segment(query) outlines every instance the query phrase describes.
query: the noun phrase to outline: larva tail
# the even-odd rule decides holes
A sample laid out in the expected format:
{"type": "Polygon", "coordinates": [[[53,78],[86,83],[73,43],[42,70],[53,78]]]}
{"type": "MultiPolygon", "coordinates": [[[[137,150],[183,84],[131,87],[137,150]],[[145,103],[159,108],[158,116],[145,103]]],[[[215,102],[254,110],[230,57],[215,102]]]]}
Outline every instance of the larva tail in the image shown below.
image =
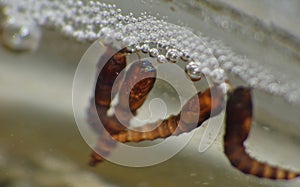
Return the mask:
{"type": "Polygon", "coordinates": [[[246,154],[245,148],[238,145],[227,144],[226,146],[225,144],[225,152],[232,165],[241,171],[246,174],[250,174],[255,176],[263,178],[276,179],[292,179],[296,177],[299,177],[299,173],[277,167],[271,166],[269,164],[260,162],[250,157],[247,152],[246,154]]]}
{"type": "Polygon", "coordinates": [[[104,158],[99,155],[99,154],[94,151],[90,154],[90,156],[89,165],[93,167],[97,165],[99,163],[105,160],[104,158]]]}
{"type": "Polygon", "coordinates": [[[90,156],[89,166],[96,166],[98,162],[99,163],[105,160],[105,156],[106,157],[110,154],[111,150],[113,150],[116,146],[116,142],[112,139],[111,135],[103,130],[102,132],[103,132],[101,136],[100,136],[97,144],[90,156]]]}
{"type": "Polygon", "coordinates": [[[291,179],[299,176],[299,173],[297,173],[277,167],[273,167],[266,163],[260,162],[249,156],[245,149],[244,142],[247,138],[249,133],[252,122],[252,109],[251,90],[248,88],[239,87],[232,93],[228,101],[226,109],[226,130],[224,138],[224,149],[225,153],[232,165],[244,173],[253,175],[259,177],[273,179],[291,179]]]}

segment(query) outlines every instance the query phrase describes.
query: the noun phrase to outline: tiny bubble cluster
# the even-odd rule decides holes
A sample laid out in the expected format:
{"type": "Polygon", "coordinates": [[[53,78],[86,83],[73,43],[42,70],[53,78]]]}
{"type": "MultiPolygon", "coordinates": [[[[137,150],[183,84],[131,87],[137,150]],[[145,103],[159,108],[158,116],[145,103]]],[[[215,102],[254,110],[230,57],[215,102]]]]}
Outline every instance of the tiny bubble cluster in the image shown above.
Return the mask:
{"type": "MultiPolygon", "coordinates": [[[[227,79],[225,71],[234,74],[238,76],[252,87],[260,89],[271,94],[284,97],[287,101],[295,103],[300,103],[300,88],[296,85],[285,83],[276,79],[271,72],[261,66],[256,62],[235,54],[221,42],[204,36],[199,32],[195,35],[192,29],[172,24],[145,13],[137,16],[132,13],[125,15],[116,5],[103,3],[91,0],[87,2],[78,0],[68,0],[64,1],[58,0],[25,0],[21,1],[17,0],[0,0],[0,6],[4,6],[3,12],[6,18],[2,26],[4,29],[4,43],[13,49],[20,50],[25,50],[37,48],[40,39],[41,31],[39,27],[54,28],[66,36],[74,39],[80,42],[92,42],[99,39],[105,44],[110,45],[116,41],[121,43],[123,47],[128,47],[130,52],[139,51],[149,54],[150,57],[156,58],[159,63],[164,63],[168,62],[175,63],[179,61],[187,62],[186,71],[192,80],[197,80],[204,76],[210,78],[212,82],[226,92],[227,88],[224,83],[227,79]],[[27,20],[25,21],[19,21],[11,22],[11,20],[27,20]]],[[[229,29],[233,27],[230,21],[223,18],[212,20],[224,29],[229,29]]],[[[258,39],[263,37],[257,34],[258,39]]]]}

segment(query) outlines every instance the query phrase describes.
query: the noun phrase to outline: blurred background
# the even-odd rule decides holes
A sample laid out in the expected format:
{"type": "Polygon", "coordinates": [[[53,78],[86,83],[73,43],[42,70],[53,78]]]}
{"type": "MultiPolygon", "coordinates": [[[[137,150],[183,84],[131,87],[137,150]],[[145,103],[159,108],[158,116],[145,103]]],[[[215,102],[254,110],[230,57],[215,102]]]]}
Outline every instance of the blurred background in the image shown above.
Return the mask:
{"type": "MultiPolygon", "coordinates": [[[[181,152],[171,159],[161,164],[145,168],[128,168],[106,162],[94,168],[89,167],[87,163],[91,149],[84,141],[80,134],[74,119],[72,107],[72,84],[77,65],[90,44],[80,43],[67,39],[59,33],[53,30],[43,29],[43,35],[38,49],[33,52],[18,52],[10,50],[4,47],[0,47],[0,187],[79,186],[134,186],[139,187],[162,186],[281,186],[300,186],[299,180],[285,182],[260,179],[242,174],[231,166],[223,153],[221,133],[211,148],[202,154],[197,151],[199,141],[204,131],[204,127],[197,130],[191,142],[181,152]]],[[[114,3],[126,13],[133,12],[137,15],[145,11],[160,18],[166,16],[166,21],[190,27],[206,36],[220,40],[232,48],[234,52],[255,60],[273,72],[296,84],[300,82],[300,2],[296,0],[283,1],[277,0],[215,0],[211,1],[201,0],[153,0],[149,1],[139,0],[107,1],[109,3],[114,3]]],[[[261,160],[266,160],[273,164],[300,170],[299,150],[300,142],[299,105],[292,105],[287,103],[282,99],[255,90],[256,120],[248,145],[251,152],[261,160]]],[[[235,76],[229,75],[235,85],[245,84],[235,76]]],[[[5,36],[1,35],[1,44],[5,36]]]]}

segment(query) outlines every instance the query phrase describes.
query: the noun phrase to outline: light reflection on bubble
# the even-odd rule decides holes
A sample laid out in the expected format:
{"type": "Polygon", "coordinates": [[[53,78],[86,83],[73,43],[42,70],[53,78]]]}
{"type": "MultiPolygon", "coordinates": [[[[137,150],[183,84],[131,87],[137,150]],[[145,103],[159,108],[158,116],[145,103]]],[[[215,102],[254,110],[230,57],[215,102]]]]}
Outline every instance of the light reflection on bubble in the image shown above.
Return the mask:
{"type": "Polygon", "coordinates": [[[4,46],[12,50],[17,51],[33,51],[37,49],[39,45],[41,36],[41,29],[34,23],[26,20],[26,19],[21,18],[19,19],[8,19],[2,23],[3,27],[2,36],[2,41],[4,46]]]}

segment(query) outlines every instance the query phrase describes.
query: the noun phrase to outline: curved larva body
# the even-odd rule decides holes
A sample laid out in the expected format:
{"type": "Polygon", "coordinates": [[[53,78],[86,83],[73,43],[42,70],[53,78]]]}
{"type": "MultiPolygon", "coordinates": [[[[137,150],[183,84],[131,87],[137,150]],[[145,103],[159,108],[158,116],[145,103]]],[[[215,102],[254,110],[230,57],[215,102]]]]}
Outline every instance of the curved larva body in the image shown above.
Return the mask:
{"type": "MultiPolygon", "coordinates": [[[[211,89],[207,89],[204,93],[199,93],[191,98],[183,107],[180,113],[176,115],[173,115],[164,120],[160,120],[152,124],[148,124],[134,130],[130,130],[124,131],[114,135],[113,138],[121,142],[137,142],[145,140],[153,140],[159,138],[165,138],[172,135],[178,135],[185,132],[189,132],[202,124],[206,120],[214,115],[218,114],[222,111],[223,107],[220,103],[223,103],[223,98],[221,93],[219,91],[218,97],[214,97],[214,102],[211,96],[211,89]],[[199,112],[198,110],[198,106],[201,106],[199,112]],[[147,129],[153,129],[153,130],[147,131],[147,129]],[[197,124],[193,123],[198,120],[197,124]],[[154,130],[152,127],[156,127],[154,130]]],[[[212,88],[213,89],[217,92],[216,88],[212,88]]]]}
{"type": "MultiPolygon", "coordinates": [[[[209,88],[205,92],[196,94],[186,103],[178,114],[135,129],[127,129],[119,120],[128,124],[131,114],[135,115],[138,108],[142,106],[148,95],[154,85],[156,77],[156,70],[150,62],[146,61],[140,61],[132,64],[126,72],[122,71],[126,68],[126,47],[114,55],[108,50],[104,55],[112,56],[101,71],[97,80],[95,92],[95,98],[92,98],[92,102],[96,102],[97,114],[89,112],[89,122],[99,134],[99,141],[96,150],[99,153],[93,152],[91,156],[90,166],[104,160],[98,153],[103,156],[107,156],[115,146],[114,140],[121,142],[139,142],[145,140],[153,140],[159,138],[166,138],[170,136],[188,132],[198,127],[205,121],[211,117],[219,114],[224,109],[224,94],[216,87],[209,88]],[[110,107],[111,99],[119,92],[119,101],[115,108],[115,114],[108,116],[107,112],[110,107]],[[99,127],[93,120],[97,115],[99,116],[102,122],[104,127],[99,127]],[[129,110],[125,110],[129,106],[129,110]],[[214,97],[211,96],[214,92],[214,97]],[[122,77],[117,79],[118,76],[122,77]],[[116,116],[117,112],[118,118],[116,116]]],[[[252,111],[251,90],[248,88],[239,87],[230,94],[226,108],[226,132],[224,138],[224,151],[229,160],[232,165],[244,173],[253,175],[259,177],[274,179],[291,179],[299,176],[299,174],[291,171],[271,166],[265,163],[260,162],[249,156],[245,150],[244,143],[249,134],[252,122],[252,111]]]]}
{"type": "MultiPolygon", "coordinates": [[[[95,91],[95,98],[92,98],[91,102],[95,102],[97,114],[93,114],[89,109],[89,123],[98,133],[100,138],[98,145],[95,149],[106,157],[115,146],[115,144],[111,137],[113,135],[124,131],[126,128],[118,119],[115,115],[110,116],[106,115],[109,110],[112,98],[119,92],[119,102],[115,108],[115,111],[119,113],[118,117],[123,116],[122,122],[126,121],[128,123],[131,118],[127,118],[129,112],[135,113],[138,108],[142,105],[153,86],[155,81],[156,72],[151,63],[144,61],[135,63],[131,65],[126,74],[123,73],[126,66],[126,60],[127,50],[125,48],[115,54],[110,54],[112,53],[109,49],[100,60],[100,64],[105,55],[112,56],[106,63],[98,76],[95,91]],[[92,120],[98,117],[94,115],[98,115],[103,125],[103,127],[92,120]],[[125,92],[130,92],[129,97],[129,106],[130,110],[126,110],[128,97],[127,98],[125,92]],[[135,81],[140,80],[142,81],[135,81]]],[[[103,159],[100,155],[93,151],[91,158],[90,165],[94,165],[98,162],[101,162],[103,159]]]]}
{"type": "Polygon", "coordinates": [[[224,139],[224,151],[232,165],[240,170],[245,173],[254,175],[259,177],[275,179],[291,179],[300,175],[297,173],[277,167],[271,166],[265,163],[260,162],[249,156],[246,151],[244,146],[244,142],[247,138],[249,133],[252,122],[252,110],[251,89],[239,87],[232,93],[227,103],[226,112],[226,129],[224,139]]]}

